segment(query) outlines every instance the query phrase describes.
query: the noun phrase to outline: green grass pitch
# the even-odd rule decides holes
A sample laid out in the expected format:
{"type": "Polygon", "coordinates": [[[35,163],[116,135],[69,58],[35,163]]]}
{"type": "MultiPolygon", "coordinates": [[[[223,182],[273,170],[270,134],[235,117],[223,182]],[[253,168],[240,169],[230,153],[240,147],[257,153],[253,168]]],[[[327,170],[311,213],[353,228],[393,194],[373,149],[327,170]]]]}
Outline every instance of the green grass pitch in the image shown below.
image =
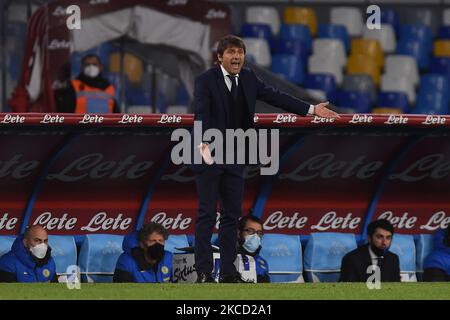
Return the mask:
{"type": "Polygon", "coordinates": [[[0,284],[0,300],[11,299],[80,299],[84,300],[97,299],[119,300],[130,299],[175,300],[225,300],[229,299],[236,300],[293,300],[326,299],[374,299],[378,300],[395,299],[443,299],[450,300],[450,283],[381,283],[381,289],[369,290],[364,283],[319,283],[289,284],[92,284],[82,283],[80,289],[69,290],[65,284],[0,284]]]}

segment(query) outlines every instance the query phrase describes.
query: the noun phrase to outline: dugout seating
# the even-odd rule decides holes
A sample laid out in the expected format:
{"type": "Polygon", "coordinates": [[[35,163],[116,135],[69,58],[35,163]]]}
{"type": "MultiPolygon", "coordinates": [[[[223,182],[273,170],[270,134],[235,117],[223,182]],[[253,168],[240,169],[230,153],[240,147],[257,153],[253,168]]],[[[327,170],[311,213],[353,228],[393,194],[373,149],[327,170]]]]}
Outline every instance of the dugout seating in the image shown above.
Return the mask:
{"type": "Polygon", "coordinates": [[[77,250],[75,241],[73,236],[57,235],[48,235],[48,243],[52,250],[52,256],[55,262],[57,275],[66,275],[69,273],[67,271],[69,266],[77,266],[77,250]]]}
{"type": "Polygon", "coordinates": [[[415,244],[416,250],[416,276],[418,281],[422,281],[423,277],[423,266],[425,259],[433,250],[433,244],[434,238],[432,234],[419,234],[414,237],[415,244]]]}
{"type": "Polygon", "coordinates": [[[416,250],[414,242],[414,239],[412,235],[394,234],[391,245],[390,251],[398,255],[400,262],[400,273],[402,282],[417,282],[416,273],[416,250]]]}
{"type": "Polygon", "coordinates": [[[5,254],[11,250],[11,247],[16,238],[15,236],[0,236],[0,256],[4,255],[5,254]]]}

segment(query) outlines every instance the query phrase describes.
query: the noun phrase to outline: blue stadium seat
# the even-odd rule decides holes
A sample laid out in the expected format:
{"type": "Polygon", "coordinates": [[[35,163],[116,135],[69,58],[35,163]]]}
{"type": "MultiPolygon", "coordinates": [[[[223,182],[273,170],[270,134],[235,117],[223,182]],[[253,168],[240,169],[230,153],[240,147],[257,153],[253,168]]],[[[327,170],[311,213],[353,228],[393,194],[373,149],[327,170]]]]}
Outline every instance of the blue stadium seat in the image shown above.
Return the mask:
{"type": "Polygon", "coordinates": [[[279,38],[281,39],[290,40],[294,39],[303,41],[309,54],[312,50],[312,42],[311,33],[309,28],[307,25],[299,24],[283,24],[280,30],[280,34],[279,38]]]}
{"type": "Polygon", "coordinates": [[[400,31],[400,21],[398,13],[396,10],[388,8],[382,8],[381,11],[381,24],[390,24],[392,25],[394,29],[396,34],[399,35],[400,31]]]}
{"type": "Polygon", "coordinates": [[[420,90],[432,92],[440,92],[448,95],[450,92],[450,77],[446,75],[440,74],[429,73],[429,74],[422,75],[420,79],[420,90]]]}
{"type": "Polygon", "coordinates": [[[336,99],[336,83],[333,75],[329,74],[322,74],[312,73],[306,75],[303,87],[304,86],[307,89],[321,90],[325,92],[328,100],[333,101],[336,99]]]}
{"type": "Polygon", "coordinates": [[[449,113],[448,102],[449,98],[447,93],[442,93],[434,91],[428,91],[420,90],[417,97],[416,106],[412,112],[416,114],[445,115],[449,113]]]}
{"type": "Polygon", "coordinates": [[[122,248],[123,236],[119,235],[99,234],[90,234],[85,236],[85,238],[80,249],[79,260],[79,264],[81,273],[82,281],[86,282],[112,282],[112,279],[118,258],[123,251],[122,248]]]}
{"type": "Polygon", "coordinates": [[[412,282],[417,281],[416,274],[416,250],[413,236],[411,235],[394,234],[390,249],[390,251],[398,255],[400,262],[400,269],[401,277],[403,282],[412,282]]]}
{"type": "Polygon", "coordinates": [[[423,270],[423,264],[425,259],[433,250],[433,235],[431,234],[419,234],[414,237],[416,250],[416,271],[417,279],[422,282],[423,270]]]}
{"type": "Polygon", "coordinates": [[[376,106],[379,107],[398,108],[402,110],[402,113],[407,113],[410,111],[407,94],[403,92],[391,91],[382,91],[378,94],[376,106]]]}
{"type": "Polygon", "coordinates": [[[450,26],[440,26],[438,33],[438,39],[450,39],[450,26]]]}
{"type": "Polygon", "coordinates": [[[274,46],[273,45],[273,38],[271,28],[269,24],[255,23],[244,23],[241,27],[241,37],[246,38],[260,38],[264,39],[268,42],[270,47],[274,46]]]}
{"type": "Polygon", "coordinates": [[[354,91],[338,90],[337,95],[337,105],[340,107],[352,109],[356,113],[371,113],[371,99],[370,92],[366,91],[354,91]]]}
{"type": "Polygon", "coordinates": [[[279,75],[285,79],[294,83],[299,84],[303,83],[304,77],[304,65],[300,59],[293,55],[280,54],[276,54],[272,56],[272,60],[271,71],[276,74],[279,75]]]}
{"type": "Polygon", "coordinates": [[[285,54],[294,55],[302,60],[306,64],[308,53],[307,45],[305,44],[303,40],[291,39],[280,39],[275,42],[272,50],[274,54],[285,54]]]}
{"type": "Polygon", "coordinates": [[[0,236],[0,256],[4,255],[5,254],[11,250],[11,247],[16,238],[15,236],[0,236]]]}
{"type": "Polygon", "coordinates": [[[410,41],[408,40],[417,41],[415,40],[422,42],[425,46],[427,53],[431,52],[432,48],[432,31],[430,27],[424,25],[418,24],[403,24],[400,28],[400,40],[403,41],[410,41]]]}
{"type": "Polygon", "coordinates": [[[339,281],[342,260],[343,256],[357,247],[356,239],[354,234],[326,232],[323,232],[321,233],[311,233],[310,237],[305,249],[304,260],[304,266],[307,278],[309,282],[335,282],[339,281]]]}
{"type": "Polygon", "coordinates": [[[419,69],[423,70],[428,69],[430,61],[430,55],[428,50],[425,44],[418,40],[401,40],[397,45],[396,53],[399,54],[408,55],[412,56],[416,59],[419,69]]]}
{"type": "Polygon", "coordinates": [[[184,251],[181,251],[174,248],[181,248],[188,247],[189,243],[188,239],[186,235],[169,235],[168,239],[165,242],[165,250],[169,251],[173,253],[184,253],[184,251]]]}
{"type": "Polygon", "coordinates": [[[318,38],[326,38],[339,39],[343,42],[345,49],[346,47],[347,53],[350,49],[350,38],[347,30],[345,26],[341,25],[325,24],[320,24],[318,30],[318,38]]]}
{"type": "Polygon", "coordinates": [[[431,60],[429,72],[432,73],[442,74],[450,76],[450,58],[448,57],[432,57],[431,60]]]}
{"type": "Polygon", "coordinates": [[[304,282],[302,272],[303,274],[302,249],[299,236],[295,235],[275,234],[265,234],[262,239],[260,255],[266,260],[269,266],[269,274],[272,282],[304,282]]]}
{"type": "Polygon", "coordinates": [[[183,105],[188,106],[190,101],[188,93],[184,85],[179,85],[177,88],[175,102],[176,105],[183,105]]]}
{"type": "Polygon", "coordinates": [[[56,273],[59,275],[67,275],[67,268],[70,266],[77,265],[77,250],[75,241],[73,236],[55,235],[49,235],[48,238],[49,245],[52,250],[52,256],[54,259],[56,266],[56,273]]]}

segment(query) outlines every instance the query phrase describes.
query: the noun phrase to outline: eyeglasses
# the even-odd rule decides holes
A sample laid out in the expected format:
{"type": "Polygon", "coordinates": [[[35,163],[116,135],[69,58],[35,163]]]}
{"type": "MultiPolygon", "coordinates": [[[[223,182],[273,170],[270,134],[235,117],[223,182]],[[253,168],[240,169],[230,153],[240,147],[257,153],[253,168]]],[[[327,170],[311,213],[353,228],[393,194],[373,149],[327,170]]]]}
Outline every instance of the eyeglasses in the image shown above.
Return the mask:
{"type": "Polygon", "coordinates": [[[255,234],[255,233],[260,237],[264,236],[263,235],[263,231],[261,230],[256,231],[256,230],[252,228],[249,228],[242,230],[250,234],[251,235],[255,234]]]}

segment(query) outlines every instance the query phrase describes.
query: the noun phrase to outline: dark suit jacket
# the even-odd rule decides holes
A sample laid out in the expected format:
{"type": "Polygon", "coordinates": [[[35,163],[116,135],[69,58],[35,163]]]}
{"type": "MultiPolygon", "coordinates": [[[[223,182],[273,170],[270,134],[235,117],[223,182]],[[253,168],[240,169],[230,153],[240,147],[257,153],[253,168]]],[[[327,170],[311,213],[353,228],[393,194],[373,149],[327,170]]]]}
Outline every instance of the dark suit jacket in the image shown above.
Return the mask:
{"type": "MultiPolygon", "coordinates": [[[[373,263],[370,256],[368,244],[366,244],[346,254],[342,260],[340,282],[366,282],[367,280],[373,273],[367,273],[367,268],[373,263]]],[[[381,282],[400,282],[400,276],[399,259],[397,255],[388,251],[384,257],[381,268],[381,282]]]]}
{"type": "MultiPolygon", "coordinates": [[[[216,128],[222,131],[226,129],[226,121],[230,108],[228,105],[227,89],[220,66],[217,66],[210,69],[196,78],[194,93],[194,104],[195,120],[201,120],[203,129],[216,128]]],[[[268,86],[255,75],[253,71],[247,68],[242,68],[240,73],[238,82],[243,89],[249,111],[249,117],[246,121],[244,129],[253,127],[253,120],[256,100],[261,100],[275,106],[283,109],[289,112],[305,116],[309,108],[309,104],[301,100],[268,86]]]]}
{"type": "MultiPolygon", "coordinates": [[[[194,106],[195,120],[202,121],[202,130],[205,131],[211,128],[218,129],[224,133],[227,128],[227,121],[230,108],[227,95],[228,89],[225,83],[223,74],[220,66],[215,66],[197,77],[195,81],[194,96],[194,106]]],[[[238,85],[242,87],[248,109],[247,117],[244,121],[243,130],[254,127],[253,117],[254,119],[256,100],[260,100],[285,110],[289,112],[305,116],[309,109],[310,104],[278,90],[267,85],[255,75],[253,71],[247,68],[242,68],[239,74],[238,85]]],[[[202,166],[193,166],[194,171],[198,171],[202,166]]],[[[194,152],[198,152],[197,148],[194,145],[194,152]]]]}

